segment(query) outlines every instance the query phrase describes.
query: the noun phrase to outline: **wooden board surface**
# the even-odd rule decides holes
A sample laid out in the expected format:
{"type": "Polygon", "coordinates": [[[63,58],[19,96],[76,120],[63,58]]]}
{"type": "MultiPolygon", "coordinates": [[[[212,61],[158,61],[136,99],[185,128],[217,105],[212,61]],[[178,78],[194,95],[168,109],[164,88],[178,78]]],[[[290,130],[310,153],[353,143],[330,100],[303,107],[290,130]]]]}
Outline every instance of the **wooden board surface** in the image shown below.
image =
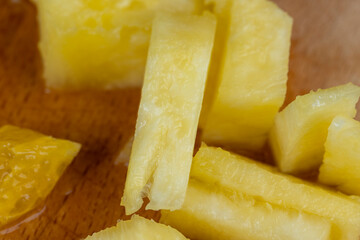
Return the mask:
{"type": "MultiPolygon", "coordinates": [[[[0,239],[53,239],[80,239],[94,232],[115,224],[118,219],[125,219],[124,209],[119,205],[126,174],[126,166],[121,162],[129,158],[128,144],[133,136],[141,89],[128,89],[106,92],[86,92],[64,93],[49,92],[45,90],[42,78],[42,62],[37,48],[38,36],[35,7],[26,0],[0,0],[0,126],[5,123],[30,128],[55,137],[69,139],[84,144],[81,152],[64,174],[51,194],[40,207],[27,215],[16,224],[0,230],[0,239]]],[[[276,0],[276,2],[294,18],[287,102],[293,100],[295,96],[322,87],[328,87],[351,81],[360,85],[360,1],[350,0],[276,0]]],[[[141,215],[158,219],[159,213],[141,210],[141,215]]]]}

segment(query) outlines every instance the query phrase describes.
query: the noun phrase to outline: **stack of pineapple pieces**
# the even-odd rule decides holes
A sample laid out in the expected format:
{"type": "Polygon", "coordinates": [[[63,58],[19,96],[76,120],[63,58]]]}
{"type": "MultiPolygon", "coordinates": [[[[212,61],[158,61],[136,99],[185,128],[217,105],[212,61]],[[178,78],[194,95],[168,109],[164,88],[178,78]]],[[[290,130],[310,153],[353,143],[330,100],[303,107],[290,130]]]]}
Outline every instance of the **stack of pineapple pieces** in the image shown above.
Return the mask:
{"type": "MultiPolygon", "coordinates": [[[[276,169],[221,149],[202,145],[191,163],[198,124],[202,132],[202,140],[208,144],[233,149],[261,151],[268,140],[278,167],[282,172],[298,175],[320,170],[319,181],[339,188],[347,194],[359,194],[360,190],[358,148],[360,144],[360,124],[354,120],[356,103],[360,95],[360,87],[348,84],[300,96],[278,114],[285,97],[292,21],[290,17],[268,0],[176,0],[172,6],[168,1],[77,0],[72,2],[74,11],[49,14],[48,9],[61,8],[63,0],[37,0],[41,25],[41,52],[45,62],[45,76],[49,87],[60,89],[98,87],[104,88],[139,85],[139,74],[145,74],[134,140],[122,203],[129,215],[142,207],[144,196],[150,199],[147,209],[162,210],[161,222],[174,227],[188,237],[198,239],[323,239],[357,240],[360,235],[360,202],[357,197],[351,197],[280,172],[276,169]],[[76,22],[64,21],[75,15],[76,22]]],[[[113,239],[117,236],[127,239],[143,239],[155,230],[160,239],[177,239],[177,232],[161,230],[164,226],[155,227],[155,222],[143,221],[138,226],[136,217],[127,224],[119,223],[118,227],[105,230],[89,239],[113,239]],[[128,236],[127,228],[133,229],[128,236]],[[145,231],[138,231],[140,225],[145,231]]]]}

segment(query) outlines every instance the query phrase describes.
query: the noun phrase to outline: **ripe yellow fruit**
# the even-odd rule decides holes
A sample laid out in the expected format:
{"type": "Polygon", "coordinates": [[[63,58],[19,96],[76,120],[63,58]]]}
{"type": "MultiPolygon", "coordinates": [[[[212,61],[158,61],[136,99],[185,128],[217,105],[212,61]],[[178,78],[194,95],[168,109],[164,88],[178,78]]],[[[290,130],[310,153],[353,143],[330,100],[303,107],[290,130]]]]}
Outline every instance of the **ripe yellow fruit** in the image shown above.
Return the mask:
{"type": "Polygon", "coordinates": [[[356,113],[356,104],[360,95],[360,87],[354,85],[351,83],[339,86],[314,92],[312,91],[304,96],[299,96],[282,111],[276,116],[275,123],[271,131],[270,138],[270,144],[276,161],[280,169],[284,172],[297,174],[309,172],[318,169],[322,161],[324,153],[324,144],[326,139],[328,127],[335,116],[342,115],[354,117],[356,113]]]}
{"type": "Polygon", "coordinates": [[[336,116],[332,122],[328,130],[327,139],[325,143],[325,151],[323,163],[320,168],[319,181],[326,184],[339,187],[338,189],[346,193],[360,195],[360,179],[359,175],[360,171],[360,122],[345,116],[336,116]]]}
{"type": "MultiPolygon", "coordinates": [[[[265,0],[232,0],[230,1],[214,1],[216,13],[222,21],[223,25],[218,30],[217,39],[220,43],[224,41],[224,47],[219,69],[217,79],[210,77],[207,85],[202,119],[203,139],[206,143],[251,150],[261,150],[267,138],[275,116],[283,102],[285,98],[287,77],[292,19],[272,2],[265,0]],[[221,40],[227,34],[225,40],[221,40]]],[[[213,59],[215,63],[219,59],[213,59]]]]}
{"type": "Polygon", "coordinates": [[[87,237],[85,240],[144,240],[148,239],[153,240],[186,240],[186,238],[179,232],[177,230],[165,225],[144,218],[133,214],[131,220],[118,222],[116,226],[108,228],[99,232],[87,237]]]}
{"type": "Polygon", "coordinates": [[[56,139],[33,131],[12,126],[4,126],[0,128],[0,226],[8,223],[34,208],[39,201],[43,199],[49,194],[64,171],[80,150],[80,144],[64,140],[56,139]]]}
{"type": "Polygon", "coordinates": [[[307,239],[326,240],[330,240],[331,224],[329,220],[318,216],[290,209],[286,209],[280,206],[273,205],[244,196],[238,195],[232,191],[228,192],[228,196],[215,186],[202,184],[193,180],[190,180],[185,202],[182,208],[173,212],[169,211],[162,211],[162,216],[160,222],[167,224],[174,227],[191,239],[204,240],[221,240],[225,239],[242,240],[302,240],[307,239]]]}
{"type": "Polygon", "coordinates": [[[39,46],[44,66],[44,75],[47,87],[58,89],[70,89],[93,88],[111,89],[117,87],[140,86],[143,79],[153,16],[160,10],[179,12],[194,13],[200,11],[200,0],[89,0],[36,0],[40,30],[40,41],[39,46]]]}
{"type": "Polygon", "coordinates": [[[219,148],[202,146],[194,158],[191,173],[192,178],[212,184],[220,186],[225,189],[230,189],[255,198],[260,201],[264,201],[272,204],[327,218],[333,223],[332,232],[332,239],[343,240],[358,240],[360,235],[360,202],[355,199],[339,193],[333,192],[297,178],[277,172],[275,168],[256,162],[244,157],[230,153],[219,148]]]}
{"type": "Polygon", "coordinates": [[[216,21],[213,15],[207,13],[202,16],[170,14],[161,14],[154,21],[145,76],[134,139],[122,203],[126,209],[126,213],[130,214],[138,210],[143,202],[142,198],[146,196],[151,200],[146,209],[158,210],[163,209],[174,210],[180,208],[184,200],[189,177],[195,140],[207,74],[213,43],[216,21]]]}

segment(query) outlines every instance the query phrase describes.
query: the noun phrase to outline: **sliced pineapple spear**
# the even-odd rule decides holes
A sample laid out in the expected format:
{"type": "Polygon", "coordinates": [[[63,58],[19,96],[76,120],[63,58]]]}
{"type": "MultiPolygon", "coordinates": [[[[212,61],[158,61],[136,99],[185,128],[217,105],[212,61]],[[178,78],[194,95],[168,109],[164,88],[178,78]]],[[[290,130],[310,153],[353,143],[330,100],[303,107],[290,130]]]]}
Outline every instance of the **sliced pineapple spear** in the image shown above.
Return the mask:
{"type": "Polygon", "coordinates": [[[335,116],[340,114],[351,117],[355,117],[356,111],[355,107],[360,95],[360,87],[354,85],[351,83],[339,86],[314,92],[298,97],[276,116],[275,123],[270,134],[270,144],[276,161],[281,171],[289,173],[300,174],[317,170],[321,163],[324,152],[324,144],[326,139],[328,127],[335,116]]]}
{"type": "Polygon", "coordinates": [[[180,208],[184,200],[188,181],[201,106],[205,84],[213,43],[216,21],[214,16],[206,12],[203,16],[197,16],[170,14],[161,14],[154,21],[145,76],[134,139],[122,203],[126,209],[126,213],[130,214],[138,210],[143,202],[142,198],[148,196],[151,202],[147,205],[147,209],[167,209],[174,210],[180,208]]]}
{"type": "Polygon", "coordinates": [[[146,219],[137,215],[133,215],[131,220],[125,221],[119,221],[117,225],[106,229],[87,237],[85,240],[147,240],[145,239],[154,240],[186,240],[186,238],[179,232],[177,230],[165,225],[157,223],[152,220],[146,219]]]}
{"type": "Polygon", "coordinates": [[[325,144],[325,151],[323,163],[320,168],[319,181],[326,184],[339,187],[337,188],[346,193],[360,195],[360,123],[357,121],[348,117],[342,116],[336,116],[332,122],[328,130],[327,138],[325,144]]]}
{"type": "Polygon", "coordinates": [[[33,131],[12,126],[4,126],[0,128],[0,227],[17,218],[36,207],[36,204],[43,199],[49,194],[64,171],[80,150],[80,144],[64,140],[52,138],[33,131]]]}
{"type": "Polygon", "coordinates": [[[105,89],[130,86],[140,86],[143,79],[153,16],[158,10],[166,10],[175,12],[196,13],[201,11],[201,0],[75,0],[36,0],[40,30],[40,41],[39,46],[44,65],[44,75],[47,87],[58,89],[100,88],[105,89]]]}
{"type": "Polygon", "coordinates": [[[310,239],[323,240],[330,240],[331,225],[330,221],[324,218],[311,214],[273,205],[244,196],[239,195],[231,191],[227,194],[219,190],[214,186],[201,183],[191,179],[188,188],[185,202],[182,208],[173,212],[167,211],[162,211],[161,222],[174,227],[191,239],[204,240],[221,240],[225,239],[242,240],[296,240],[310,239]]]}
{"type": "Polygon", "coordinates": [[[214,184],[223,188],[233,190],[252,197],[257,200],[267,202],[272,205],[276,205],[315,215],[326,218],[332,222],[332,239],[343,240],[358,240],[360,235],[360,202],[343,194],[333,192],[294,177],[277,172],[274,168],[259,163],[238,155],[232,154],[219,148],[202,146],[194,158],[191,173],[191,177],[210,184],[214,184]]]}
{"type": "Polygon", "coordinates": [[[201,120],[203,131],[203,139],[206,143],[250,150],[260,150],[263,146],[273,123],[274,118],[285,98],[292,19],[272,2],[265,0],[227,0],[227,4],[223,1],[211,0],[207,2],[214,2],[216,13],[222,21],[222,28],[227,28],[227,31],[219,28],[216,40],[224,43],[222,62],[218,63],[219,59],[213,59],[211,71],[218,71],[217,79],[210,78],[206,90],[205,100],[201,120]],[[213,70],[217,64],[221,65],[218,70],[213,70]],[[222,41],[225,33],[227,37],[222,41]]]}

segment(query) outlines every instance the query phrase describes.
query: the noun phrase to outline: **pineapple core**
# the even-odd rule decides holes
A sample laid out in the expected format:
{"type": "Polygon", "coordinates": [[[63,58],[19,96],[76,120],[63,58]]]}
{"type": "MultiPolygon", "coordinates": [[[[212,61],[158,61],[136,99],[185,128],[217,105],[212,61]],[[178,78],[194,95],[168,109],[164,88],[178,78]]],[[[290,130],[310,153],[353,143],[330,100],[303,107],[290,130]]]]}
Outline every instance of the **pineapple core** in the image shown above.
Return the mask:
{"type": "Polygon", "coordinates": [[[217,29],[216,44],[224,44],[223,50],[213,53],[219,55],[212,59],[209,80],[207,84],[201,119],[201,127],[203,131],[203,140],[207,143],[239,149],[257,151],[261,150],[267,138],[275,116],[283,102],[285,98],[287,77],[292,19],[272,2],[265,0],[240,0],[232,1],[210,0],[215,4],[214,11],[218,17],[222,27],[217,29]]]}
{"type": "MultiPolygon", "coordinates": [[[[300,179],[280,173],[274,168],[238,155],[232,154],[219,148],[202,146],[194,158],[191,173],[191,178],[221,187],[227,191],[232,191],[252,197],[257,200],[266,202],[272,205],[296,210],[302,212],[319,216],[327,219],[332,222],[331,239],[342,240],[358,240],[360,235],[360,202],[354,198],[328,190],[300,179]]],[[[318,239],[316,238],[302,238],[305,239],[318,239]]]]}
{"type": "Polygon", "coordinates": [[[204,240],[222,240],[226,239],[239,240],[272,240],[276,239],[297,240],[311,239],[322,240],[330,240],[331,225],[330,221],[322,217],[274,205],[245,196],[238,194],[232,189],[226,192],[219,190],[216,186],[203,184],[191,179],[188,188],[185,202],[182,208],[173,212],[169,211],[162,211],[161,222],[174,227],[191,239],[204,240]]]}
{"type": "Polygon", "coordinates": [[[275,159],[281,171],[296,174],[301,174],[317,170],[321,164],[324,153],[324,144],[326,139],[328,128],[334,117],[338,115],[342,115],[350,117],[354,117],[356,113],[356,107],[360,94],[360,87],[354,85],[352,83],[314,92],[298,97],[276,116],[275,123],[271,131],[270,138],[270,143],[275,159]]]}
{"type": "Polygon", "coordinates": [[[175,12],[196,13],[200,11],[200,0],[75,0],[36,0],[40,30],[40,39],[39,48],[43,59],[44,71],[44,77],[46,81],[46,86],[53,89],[79,89],[86,88],[105,89],[140,86],[143,79],[151,29],[152,20],[157,11],[164,10],[175,12]]]}
{"type": "Polygon", "coordinates": [[[105,229],[92,235],[87,237],[85,240],[147,240],[145,239],[154,240],[185,240],[187,239],[179,232],[177,230],[165,225],[157,223],[152,220],[146,219],[137,215],[133,215],[131,220],[125,221],[119,221],[116,226],[105,229]]]}
{"type": "Polygon", "coordinates": [[[320,168],[319,181],[326,184],[339,187],[338,189],[346,193],[360,195],[360,179],[359,175],[360,171],[360,122],[345,116],[336,116],[332,122],[328,130],[327,139],[325,143],[325,151],[323,163],[320,168]]]}
{"type": "Polygon", "coordinates": [[[214,16],[206,12],[203,16],[168,14],[161,14],[154,20],[144,82],[133,144],[122,203],[126,209],[126,213],[130,214],[138,210],[143,202],[142,197],[147,196],[150,201],[146,208],[155,210],[164,209],[174,210],[180,208],[184,201],[189,175],[198,123],[215,31],[216,20],[214,16]]]}

